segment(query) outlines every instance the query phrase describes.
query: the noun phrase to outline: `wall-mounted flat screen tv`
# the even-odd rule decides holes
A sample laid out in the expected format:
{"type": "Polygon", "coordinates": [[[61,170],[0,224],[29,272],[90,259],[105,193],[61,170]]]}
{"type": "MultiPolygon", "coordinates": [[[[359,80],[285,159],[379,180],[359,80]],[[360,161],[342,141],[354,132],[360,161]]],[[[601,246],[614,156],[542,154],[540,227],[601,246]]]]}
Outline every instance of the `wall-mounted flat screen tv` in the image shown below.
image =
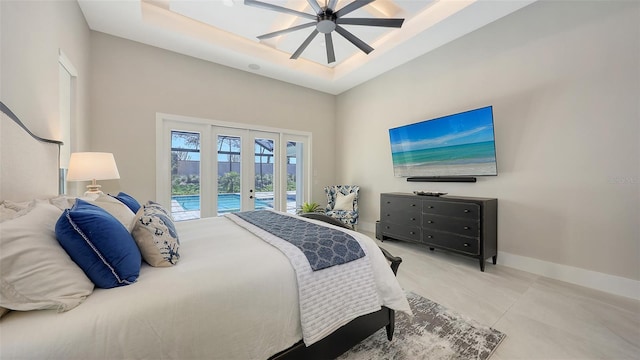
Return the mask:
{"type": "Polygon", "coordinates": [[[389,131],[394,173],[395,177],[425,177],[497,175],[497,168],[492,105],[485,107],[390,129],[389,131]]]}

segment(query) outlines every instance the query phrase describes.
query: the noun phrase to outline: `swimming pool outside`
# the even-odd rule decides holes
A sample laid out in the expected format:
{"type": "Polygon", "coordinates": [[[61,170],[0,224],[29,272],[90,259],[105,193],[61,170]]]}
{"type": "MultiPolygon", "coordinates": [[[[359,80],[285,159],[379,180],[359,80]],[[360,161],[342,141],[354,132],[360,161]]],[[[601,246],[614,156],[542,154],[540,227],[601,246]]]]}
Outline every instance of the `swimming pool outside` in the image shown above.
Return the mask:
{"type": "MultiPolygon", "coordinates": [[[[174,195],[172,198],[172,214],[176,221],[195,219],[200,218],[200,195],[174,195]]],[[[218,194],[218,216],[227,213],[240,211],[240,194],[234,193],[228,194],[218,194]]],[[[255,210],[266,209],[273,209],[273,193],[256,193],[255,206],[255,210]]],[[[296,206],[296,197],[295,192],[287,193],[287,212],[295,212],[296,206]]]]}

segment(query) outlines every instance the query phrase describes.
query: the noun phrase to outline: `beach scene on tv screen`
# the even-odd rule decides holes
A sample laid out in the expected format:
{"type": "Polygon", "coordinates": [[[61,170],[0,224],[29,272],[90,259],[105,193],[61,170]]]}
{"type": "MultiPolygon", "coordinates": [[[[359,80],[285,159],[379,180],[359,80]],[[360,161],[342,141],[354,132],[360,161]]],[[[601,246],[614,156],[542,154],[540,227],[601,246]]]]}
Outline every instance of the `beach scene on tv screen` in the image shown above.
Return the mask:
{"type": "Polygon", "coordinates": [[[401,177],[412,176],[460,176],[483,175],[497,175],[492,108],[488,107],[400,127],[389,130],[394,171],[395,176],[401,177]]]}

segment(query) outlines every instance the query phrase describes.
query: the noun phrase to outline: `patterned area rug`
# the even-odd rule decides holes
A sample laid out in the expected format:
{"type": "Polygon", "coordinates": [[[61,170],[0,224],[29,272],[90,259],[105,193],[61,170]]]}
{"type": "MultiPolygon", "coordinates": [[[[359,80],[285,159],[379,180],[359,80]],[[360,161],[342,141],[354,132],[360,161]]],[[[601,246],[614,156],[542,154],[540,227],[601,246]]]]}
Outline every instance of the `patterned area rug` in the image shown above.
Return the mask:
{"type": "Polygon", "coordinates": [[[396,325],[393,340],[387,341],[385,329],[380,330],[338,358],[345,360],[370,359],[387,359],[402,360],[425,359],[435,360],[454,359],[476,359],[485,360],[489,358],[497,347],[506,336],[505,334],[448,310],[441,305],[415,294],[408,292],[407,297],[414,314],[413,320],[403,313],[396,313],[396,325]]]}

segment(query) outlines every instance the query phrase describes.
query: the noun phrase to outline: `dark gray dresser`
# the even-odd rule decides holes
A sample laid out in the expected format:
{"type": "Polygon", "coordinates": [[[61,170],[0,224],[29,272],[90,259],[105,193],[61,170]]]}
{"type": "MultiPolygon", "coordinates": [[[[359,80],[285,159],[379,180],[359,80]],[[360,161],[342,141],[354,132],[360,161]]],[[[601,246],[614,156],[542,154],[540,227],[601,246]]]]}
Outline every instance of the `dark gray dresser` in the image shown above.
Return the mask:
{"type": "Polygon", "coordinates": [[[460,197],[450,196],[422,196],[404,193],[382,193],[380,200],[380,220],[376,228],[376,238],[383,241],[387,238],[424,244],[432,250],[436,248],[447,250],[478,259],[480,263],[480,270],[484,271],[485,259],[492,257],[493,265],[497,263],[497,199],[493,198],[460,197]]]}

